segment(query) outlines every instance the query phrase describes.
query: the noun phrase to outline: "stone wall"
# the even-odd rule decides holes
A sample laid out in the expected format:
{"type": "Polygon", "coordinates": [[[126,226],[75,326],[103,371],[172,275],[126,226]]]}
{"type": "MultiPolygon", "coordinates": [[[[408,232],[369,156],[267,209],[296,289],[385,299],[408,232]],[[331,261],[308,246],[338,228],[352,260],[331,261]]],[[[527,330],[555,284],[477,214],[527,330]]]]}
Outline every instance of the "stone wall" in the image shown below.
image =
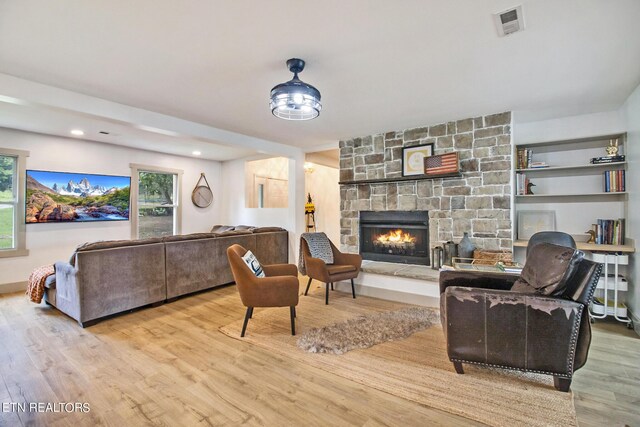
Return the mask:
{"type": "Polygon", "coordinates": [[[458,242],[466,230],[477,247],[495,250],[500,249],[511,250],[512,223],[510,218],[511,178],[511,112],[506,112],[486,116],[454,121],[425,127],[355,138],[340,142],[340,182],[395,178],[402,176],[402,148],[434,142],[435,154],[459,151],[461,178],[421,179],[399,182],[361,184],[341,184],[341,246],[344,251],[359,253],[359,210],[383,211],[388,210],[428,210],[430,225],[430,247],[451,240],[458,242]]]}

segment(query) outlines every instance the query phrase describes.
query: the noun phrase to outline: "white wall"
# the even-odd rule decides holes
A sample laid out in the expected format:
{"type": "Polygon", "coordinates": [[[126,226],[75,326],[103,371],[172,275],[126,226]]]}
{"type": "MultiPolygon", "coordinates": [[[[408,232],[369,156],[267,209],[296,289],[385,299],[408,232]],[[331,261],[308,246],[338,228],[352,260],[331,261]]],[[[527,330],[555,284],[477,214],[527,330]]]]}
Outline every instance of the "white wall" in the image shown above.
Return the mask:
{"type": "Polygon", "coordinates": [[[310,193],[316,208],[315,217],[317,231],[325,232],[329,238],[336,246],[340,247],[340,200],[339,173],[338,169],[316,164],[314,162],[312,173],[305,173],[305,194],[310,193]]]}
{"type": "MultiPolygon", "coordinates": [[[[632,238],[636,243],[640,242],[640,86],[638,86],[628,99],[625,104],[621,109],[624,113],[627,126],[627,159],[628,163],[627,180],[627,186],[629,194],[628,205],[627,225],[628,229],[627,236],[632,238]]],[[[640,287],[640,269],[639,267],[638,252],[632,257],[631,270],[631,288],[629,294],[628,306],[633,315],[636,329],[640,334],[640,287]]]]}
{"type": "Polygon", "coordinates": [[[247,208],[245,202],[246,177],[245,172],[245,163],[247,159],[228,161],[222,163],[222,175],[224,182],[222,197],[222,209],[221,224],[228,225],[277,226],[284,228],[289,231],[289,262],[295,263],[298,255],[298,240],[300,235],[304,230],[304,172],[303,168],[304,156],[300,150],[292,148],[292,154],[289,160],[289,199],[287,208],[247,208]]]}
{"type": "MultiPolygon", "coordinates": [[[[0,128],[0,147],[30,151],[30,155],[27,159],[27,169],[131,176],[129,164],[134,163],[180,169],[184,171],[181,199],[182,207],[182,233],[205,232],[213,225],[221,222],[221,190],[223,186],[220,162],[194,159],[157,153],[76,139],[58,137],[0,128]],[[205,173],[214,193],[214,202],[207,208],[201,209],[194,206],[190,200],[191,192],[197,181],[201,172],[205,173]]],[[[126,239],[131,239],[131,225],[129,221],[112,222],[70,223],[50,223],[26,224],[26,245],[30,255],[23,257],[0,258],[0,289],[3,284],[26,281],[32,269],[38,266],[52,263],[58,260],[68,260],[76,246],[87,241],[126,239]]]]}
{"type": "Polygon", "coordinates": [[[245,207],[250,208],[259,208],[257,183],[261,183],[265,185],[263,203],[263,207],[274,208],[284,208],[288,207],[288,192],[289,166],[289,159],[282,157],[275,157],[271,158],[245,162],[245,207]],[[266,182],[273,179],[274,181],[266,182]]]}
{"type": "Polygon", "coordinates": [[[560,118],[534,122],[528,122],[524,123],[518,122],[518,115],[514,112],[514,117],[513,140],[515,144],[529,144],[543,142],[614,134],[626,131],[626,124],[624,113],[620,110],[612,111],[560,118]]]}

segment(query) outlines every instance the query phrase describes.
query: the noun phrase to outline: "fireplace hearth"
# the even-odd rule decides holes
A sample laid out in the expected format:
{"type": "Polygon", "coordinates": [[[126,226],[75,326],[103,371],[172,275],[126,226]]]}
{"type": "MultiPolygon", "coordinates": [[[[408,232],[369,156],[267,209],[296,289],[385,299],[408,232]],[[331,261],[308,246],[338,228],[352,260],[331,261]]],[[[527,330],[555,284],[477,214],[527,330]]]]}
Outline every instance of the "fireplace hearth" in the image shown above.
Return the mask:
{"type": "Polygon", "coordinates": [[[369,260],[408,264],[429,265],[430,261],[429,256],[428,211],[360,211],[360,252],[363,258],[369,260]]]}

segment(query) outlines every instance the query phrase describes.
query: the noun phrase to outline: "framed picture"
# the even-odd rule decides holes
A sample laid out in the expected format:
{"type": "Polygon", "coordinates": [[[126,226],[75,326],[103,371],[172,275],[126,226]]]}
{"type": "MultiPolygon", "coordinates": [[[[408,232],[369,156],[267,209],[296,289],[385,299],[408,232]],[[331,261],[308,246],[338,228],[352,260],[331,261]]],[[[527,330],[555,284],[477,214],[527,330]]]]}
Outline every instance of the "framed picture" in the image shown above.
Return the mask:
{"type": "Polygon", "coordinates": [[[458,152],[451,152],[446,154],[434,155],[425,157],[424,162],[424,171],[425,175],[434,177],[455,174],[459,173],[459,163],[458,152]]]}
{"type": "Polygon", "coordinates": [[[434,145],[435,144],[431,143],[422,145],[409,147],[404,147],[402,151],[402,168],[403,176],[424,175],[424,158],[433,155],[434,145]]]}
{"type": "Polygon", "coordinates": [[[119,221],[128,221],[130,209],[130,192],[131,178],[127,176],[118,176],[36,170],[26,170],[25,199],[25,223],[32,223],[119,221]]]}
{"type": "Polygon", "coordinates": [[[534,234],[541,231],[556,231],[555,220],[555,211],[551,210],[539,210],[537,211],[519,211],[517,215],[518,229],[517,238],[520,240],[527,240],[534,234]]]}

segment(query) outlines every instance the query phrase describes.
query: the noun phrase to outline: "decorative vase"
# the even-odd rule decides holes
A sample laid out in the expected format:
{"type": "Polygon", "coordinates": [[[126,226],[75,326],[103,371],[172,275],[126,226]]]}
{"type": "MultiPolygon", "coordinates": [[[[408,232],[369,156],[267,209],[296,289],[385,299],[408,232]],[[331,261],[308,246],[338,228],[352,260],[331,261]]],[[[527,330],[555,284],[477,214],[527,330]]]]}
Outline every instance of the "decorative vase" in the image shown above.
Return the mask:
{"type": "Polygon", "coordinates": [[[464,232],[461,240],[458,245],[458,256],[462,258],[473,258],[473,254],[475,249],[475,246],[470,239],[468,235],[468,232],[464,232]]]}

